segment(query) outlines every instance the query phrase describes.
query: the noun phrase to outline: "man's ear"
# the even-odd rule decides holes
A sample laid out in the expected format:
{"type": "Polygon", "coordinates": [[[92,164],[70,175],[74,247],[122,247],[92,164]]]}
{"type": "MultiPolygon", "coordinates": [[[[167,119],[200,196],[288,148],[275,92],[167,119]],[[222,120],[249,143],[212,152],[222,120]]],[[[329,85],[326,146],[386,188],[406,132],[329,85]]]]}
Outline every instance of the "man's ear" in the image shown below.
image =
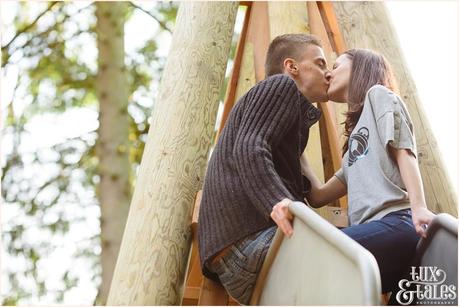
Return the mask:
{"type": "Polygon", "coordinates": [[[283,63],[284,73],[286,72],[292,75],[297,75],[298,73],[298,67],[295,60],[291,58],[286,58],[283,63]]]}

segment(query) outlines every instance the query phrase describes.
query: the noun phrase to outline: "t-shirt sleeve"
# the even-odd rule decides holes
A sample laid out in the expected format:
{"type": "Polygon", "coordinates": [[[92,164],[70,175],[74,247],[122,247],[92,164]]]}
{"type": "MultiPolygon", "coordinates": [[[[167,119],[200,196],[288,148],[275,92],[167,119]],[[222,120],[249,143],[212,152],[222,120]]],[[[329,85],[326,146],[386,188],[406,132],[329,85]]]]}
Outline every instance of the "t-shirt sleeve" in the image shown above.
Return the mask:
{"type": "Polygon", "coordinates": [[[282,138],[291,126],[298,120],[299,98],[299,93],[293,80],[286,75],[278,75],[271,78],[253,88],[252,97],[244,111],[234,144],[233,156],[237,170],[243,183],[244,189],[253,204],[263,215],[266,219],[270,219],[270,213],[275,204],[285,198],[294,199],[294,197],[284,184],[276,170],[273,162],[272,149],[282,138]]]}
{"type": "Polygon", "coordinates": [[[386,112],[383,116],[378,119],[377,124],[381,140],[383,145],[385,146],[389,145],[395,148],[400,149],[408,149],[416,158],[417,154],[413,126],[409,119],[402,110],[395,110],[390,112],[386,112]]]}
{"type": "Polygon", "coordinates": [[[388,145],[398,149],[407,149],[417,158],[417,151],[413,125],[407,109],[401,98],[382,86],[379,86],[373,90],[370,96],[376,113],[377,125],[379,136],[384,147],[388,145]]]}
{"type": "Polygon", "coordinates": [[[345,185],[347,185],[346,179],[342,168],[341,168],[333,175],[335,176],[345,185]]]}

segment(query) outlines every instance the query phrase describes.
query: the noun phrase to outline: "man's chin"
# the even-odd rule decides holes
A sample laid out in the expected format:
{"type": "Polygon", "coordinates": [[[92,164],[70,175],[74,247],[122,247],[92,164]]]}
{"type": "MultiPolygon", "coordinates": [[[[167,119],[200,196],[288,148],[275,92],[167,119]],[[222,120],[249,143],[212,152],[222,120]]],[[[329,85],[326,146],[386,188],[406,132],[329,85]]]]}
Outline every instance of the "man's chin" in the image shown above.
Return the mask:
{"type": "Polygon", "coordinates": [[[320,97],[315,101],[319,103],[324,103],[329,101],[329,99],[328,95],[325,95],[320,97]]]}

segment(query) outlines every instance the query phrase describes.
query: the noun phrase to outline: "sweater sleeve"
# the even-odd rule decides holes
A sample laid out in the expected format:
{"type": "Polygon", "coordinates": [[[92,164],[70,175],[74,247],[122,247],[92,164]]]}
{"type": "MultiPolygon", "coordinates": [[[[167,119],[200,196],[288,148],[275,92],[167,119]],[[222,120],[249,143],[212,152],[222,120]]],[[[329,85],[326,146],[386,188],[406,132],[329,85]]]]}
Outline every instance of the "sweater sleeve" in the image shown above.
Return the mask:
{"type": "Polygon", "coordinates": [[[251,201],[264,217],[269,220],[273,205],[285,198],[294,199],[294,197],[283,183],[274,166],[272,154],[273,147],[278,143],[292,125],[298,120],[299,104],[299,93],[295,83],[290,77],[283,75],[276,75],[260,83],[254,88],[243,115],[236,137],[233,152],[234,161],[246,192],[251,201]]]}

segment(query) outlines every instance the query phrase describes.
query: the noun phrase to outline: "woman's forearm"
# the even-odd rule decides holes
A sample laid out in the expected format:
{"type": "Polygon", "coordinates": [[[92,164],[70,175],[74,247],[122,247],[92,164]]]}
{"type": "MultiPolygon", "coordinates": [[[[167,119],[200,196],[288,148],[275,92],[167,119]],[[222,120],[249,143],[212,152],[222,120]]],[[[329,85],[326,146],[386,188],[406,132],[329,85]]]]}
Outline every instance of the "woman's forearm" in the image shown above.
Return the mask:
{"type": "Polygon", "coordinates": [[[320,189],[323,185],[323,184],[317,177],[310,167],[305,156],[306,155],[302,155],[300,159],[301,169],[303,175],[309,179],[311,185],[311,189],[309,193],[308,194],[308,199],[313,207],[316,207],[316,205],[320,205],[318,203],[320,199],[320,189]]]}
{"type": "Polygon", "coordinates": [[[427,236],[426,228],[431,222],[435,216],[427,207],[425,199],[422,181],[417,160],[407,149],[397,149],[391,148],[390,153],[394,158],[398,165],[402,179],[405,185],[409,197],[412,215],[413,224],[418,235],[425,237],[427,236]]]}
{"type": "Polygon", "coordinates": [[[424,193],[422,181],[419,169],[417,160],[408,150],[404,149],[396,149],[391,147],[391,152],[395,159],[398,165],[402,179],[408,193],[409,198],[412,209],[421,208],[427,208],[424,193]]]}
{"type": "Polygon", "coordinates": [[[334,176],[324,184],[321,182],[309,166],[305,156],[302,156],[300,160],[303,175],[307,177],[311,184],[311,190],[308,195],[308,199],[313,207],[318,208],[329,203],[346,194],[346,186],[339,180],[334,176]]]}

